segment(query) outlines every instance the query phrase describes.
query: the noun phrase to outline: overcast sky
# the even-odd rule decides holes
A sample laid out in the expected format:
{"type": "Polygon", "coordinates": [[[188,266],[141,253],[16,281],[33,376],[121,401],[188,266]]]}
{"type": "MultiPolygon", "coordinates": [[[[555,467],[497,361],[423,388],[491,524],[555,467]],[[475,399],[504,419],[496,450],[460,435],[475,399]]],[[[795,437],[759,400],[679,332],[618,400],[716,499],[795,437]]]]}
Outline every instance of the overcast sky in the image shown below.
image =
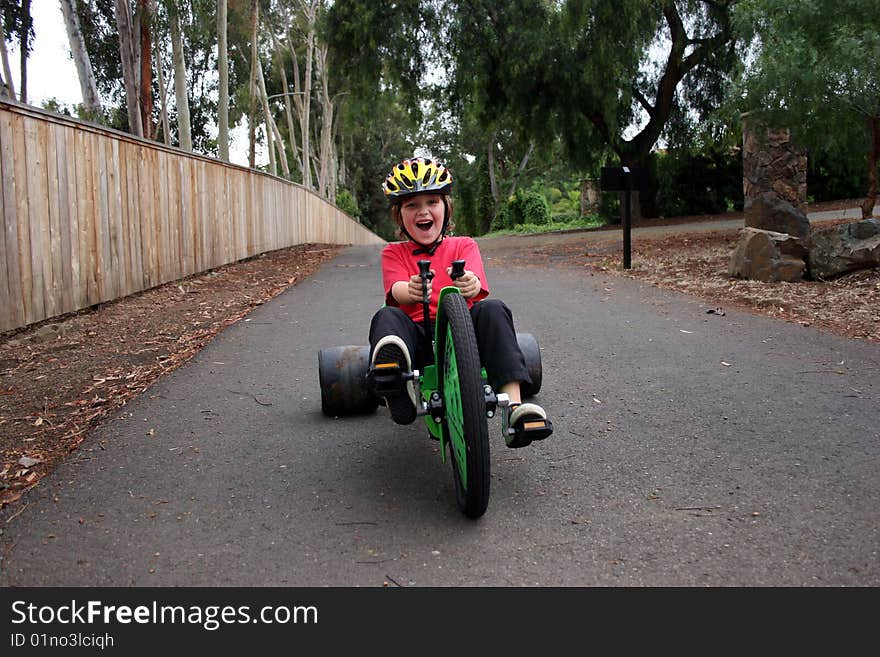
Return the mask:
{"type": "MultiPolygon", "coordinates": [[[[82,98],[75,66],[69,52],[69,47],[59,2],[55,0],[35,0],[30,7],[34,23],[35,37],[34,48],[28,60],[28,99],[30,104],[42,107],[43,101],[53,98],[66,105],[82,103],[82,98]]],[[[7,43],[16,91],[19,92],[19,51],[16,43],[7,43]]]]}

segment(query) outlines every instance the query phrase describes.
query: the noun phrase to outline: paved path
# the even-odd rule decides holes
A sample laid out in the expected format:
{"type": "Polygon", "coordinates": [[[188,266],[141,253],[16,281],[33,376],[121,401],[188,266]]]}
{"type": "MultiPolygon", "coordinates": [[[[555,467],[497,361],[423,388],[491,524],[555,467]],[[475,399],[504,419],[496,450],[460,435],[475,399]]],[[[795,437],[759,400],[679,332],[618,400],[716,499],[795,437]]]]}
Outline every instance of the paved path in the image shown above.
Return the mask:
{"type": "Polygon", "coordinates": [[[192,361],[160,381],[92,436],[3,519],[1,585],[221,586],[334,586],[603,585],[880,586],[880,425],[880,346],[823,334],[811,328],[732,311],[725,316],[709,315],[700,301],[634,281],[561,266],[549,270],[488,263],[493,292],[513,308],[519,330],[536,334],[543,353],[544,385],[539,398],[554,418],[556,434],[542,444],[515,451],[504,448],[497,421],[492,421],[492,496],[487,514],[476,523],[463,517],[454,504],[451,473],[420,426],[398,427],[383,413],[350,419],[326,419],[320,412],[316,354],[321,347],[365,343],[368,321],[380,302],[377,247],[349,248],[315,274],[226,330],[192,361]]]}

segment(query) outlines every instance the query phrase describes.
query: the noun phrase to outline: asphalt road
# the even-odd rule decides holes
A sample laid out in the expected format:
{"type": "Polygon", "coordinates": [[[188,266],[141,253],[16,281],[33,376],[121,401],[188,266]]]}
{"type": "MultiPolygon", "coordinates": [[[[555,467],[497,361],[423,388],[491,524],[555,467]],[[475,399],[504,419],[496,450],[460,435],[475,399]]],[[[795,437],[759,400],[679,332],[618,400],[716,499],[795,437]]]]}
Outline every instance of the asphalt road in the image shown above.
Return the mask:
{"type": "Polygon", "coordinates": [[[451,472],[421,425],[396,426],[384,411],[361,418],[333,419],[321,415],[316,353],[323,347],[365,343],[369,319],[381,302],[378,247],[351,247],[314,274],[222,333],[192,361],[161,380],[83,443],[65,464],[24,497],[3,524],[0,584],[7,586],[481,586],[880,586],[880,423],[880,346],[824,334],[811,328],[729,310],[725,316],[710,314],[700,301],[634,281],[555,265],[553,269],[511,267],[495,260],[491,243],[483,242],[493,294],[508,301],[520,331],[534,333],[542,348],[544,383],[538,399],[550,413],[557,431],[545,442],[515,451],[505,448],[497,420],[490,421],[493,475],[489,510],[479,521],[468,520],[455,507],[451,472]]]}

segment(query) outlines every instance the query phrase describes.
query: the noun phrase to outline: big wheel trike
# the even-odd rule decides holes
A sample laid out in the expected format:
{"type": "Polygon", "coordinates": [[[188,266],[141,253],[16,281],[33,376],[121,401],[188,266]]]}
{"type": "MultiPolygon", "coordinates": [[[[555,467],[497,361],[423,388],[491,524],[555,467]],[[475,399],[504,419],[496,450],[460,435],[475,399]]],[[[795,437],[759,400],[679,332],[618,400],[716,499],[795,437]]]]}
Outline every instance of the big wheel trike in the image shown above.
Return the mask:
{"type": "MultiPolygon", "coordinates": [[[[370,370],[369,346],[344,346],[321,349],[318,356],[322,411],[327,416],[338,416],[373,412],[383,401],[381,393],[384,386],[400,385],[393,377],[402,377],[412,380],[418,402],[417,414],[423,417],[430,436],[440,442],[441,459],[445,462],[448,453],[451,461],[457,504],[466,516],[476,518],[484,514],[488,504],[490,488],[490,452],[487,420],[509,405],[508,395],[494,391],[487,382],[485,369],[481,364],[472,321],[466,300],[455,286],[447,286],[440,291],[438,310],[434,327],[429,323],[427,292],[423,299],[426,340],[430,340],[435,362],[412,372],[370,370]]],[[[521,385],[521,395],[525,398],[538,394],[542,381],[541,355],[537,342],[531,333],[516,333],[517,341],[524,356],[532,383],[521,385]]],[[[552,428],[548,419],[519,429],[545,435],[552,428]]],[[[430,261],[422,260],[419,265],[424,288],[431,278],[430,261]]],[[[452,279],[463,275],[464,261],[453,262],[452,279]]],[[[507,413],[501,412],[504,433],[514,431],[507,424],[507,413]]]]}

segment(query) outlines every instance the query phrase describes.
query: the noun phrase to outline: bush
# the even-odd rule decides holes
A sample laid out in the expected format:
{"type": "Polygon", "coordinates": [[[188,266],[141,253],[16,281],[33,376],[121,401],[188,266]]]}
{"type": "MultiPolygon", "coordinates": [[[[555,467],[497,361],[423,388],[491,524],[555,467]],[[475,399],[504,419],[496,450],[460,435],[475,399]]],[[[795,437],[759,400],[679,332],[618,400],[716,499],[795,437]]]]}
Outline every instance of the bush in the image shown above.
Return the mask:
{"type": "Polygon", "coordinates": [[[491,223],[490,230],[495,231],[509,229],[512,227],[511,209],[509,203],[507,204],[503,204],[499,211],[491,223]]]}
{"type": "Polygon", "coordinates": [[[549,223],[550,219],[550,209],[546,199],[542,194],[532,191],[528,191],[524,196],[522,202],[522,223],[540,225],[549,223]]]}
{"type": "Polygon", "coordinates": [[[731,208],[742,209],[743,200],[741,156],[717,146],[698,151],[676,150],[659,155],[657,159],[657,171],[659,211],[662,216],[675,216],[724,213],[731,208]]]}
{"type": "Polygon", "coordinates": [[[354,197],[347,189],[342,188],[337,190],[336,202],[336,206],[341,210],[356,220],[360,221],[360,210],[354,197]]]}
{"type": "Polygon", "coordinates": [[[556,224],[577,224],[580,218],[579,212],[571,211],[564,211],[566,212],[553,213],[551,217],[551,223],[556,224]]]}

